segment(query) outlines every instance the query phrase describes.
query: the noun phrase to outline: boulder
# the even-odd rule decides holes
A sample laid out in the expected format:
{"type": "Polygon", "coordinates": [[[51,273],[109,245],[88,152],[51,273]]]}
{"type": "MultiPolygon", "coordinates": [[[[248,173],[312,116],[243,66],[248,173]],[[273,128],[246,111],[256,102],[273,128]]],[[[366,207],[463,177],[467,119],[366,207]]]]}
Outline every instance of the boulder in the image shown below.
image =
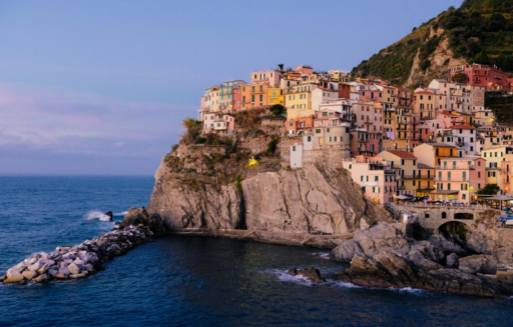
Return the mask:
{"type": "Polygon", "coordinates": [[[458,266],[458,262],[459,258],[457,254],[453,253],[450,253],[446,258],[446,267],[451,268],[457,268],[458,266]]]}
{"type": "Polygon", "coordinates": [[[25,270],[22,274],[23,278],[26,280],[31,280],[36,276],[36,272],[34,271],[29,270],[25,270]]]}
{"type": "Polygon", "coordinates": [[[478,254],[480,255],[473,255],[465,257],[459,258],[459,269],[467,273],[473,274],[477,273],[488,274],[495,274],[497,269],[497,262],[494,256],[488,255],[478,254]]]}
{"type": "Polygon", "coordinates": [[[4,281],[4,283],[18,283],[23,281],[24,279],[24,278],[21,272],[15,269],[9,269],[8,271],[7,269],[6,275],[4,281]]]}
{"type": "Polygon", "coordinates": [[[50,279],[50,276],[46,274],[41,274],[31,280],[36,283],[41,283],[46,281],[50,279]]]}
{"type": "Polygon", "coordinates": [[[67,266],[67,270],[68,270],[70,274],[76,274],[80,273],[80,269],[77,264],[73,263],[72,263],[67,266]]]}
{"type": "Polygon", "coordinates": [[[362,250],[359,245],[355,240],[349,240],[344,242],[343,242],[333,249],[331,253],[332,257],[337,260],[348,262],[356,255],[360,255],[363,254],[362,250]]]}

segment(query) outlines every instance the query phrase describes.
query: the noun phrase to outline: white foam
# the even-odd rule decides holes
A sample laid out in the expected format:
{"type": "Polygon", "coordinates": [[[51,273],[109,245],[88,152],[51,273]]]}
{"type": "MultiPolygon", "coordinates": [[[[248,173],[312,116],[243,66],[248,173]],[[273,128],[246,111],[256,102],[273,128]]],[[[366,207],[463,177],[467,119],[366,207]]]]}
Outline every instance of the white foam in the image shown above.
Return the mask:
{"type": "Polygon", "coordinates": [[[311,254],[322,259],[328,260],[332,259],[330,257],[330,253],[328,252],[315,252],[311,254]]]}
{"type": "Polygon", "coordinates": [[[339,281],[331,281],[330,279],[330,284],[336,286],[336,287],[345,288],[362,288],[362,287],[355,284],[349,282],[339,281]]]}
{"type": "Polygon", "coordinates": [[[389,290],[400,293],[406,293],[416,295],[422,295],[426,293],[426,291],[421,289],[418,289],[410,287],[406,287],[404,288],[398,288],[400,289],[394,288],[389,288],[389,290]]]}
{"type": "Polygon", "coordinates": [[[103,212],[99,210],[90,210],[92,211],[88,211],[84,216],[84,218],[88,220],[92,220],[109,221],[111,220],[111,218],[103,212]]]}
{"type": "Polygon", "coordinates": [[[114,216],[124,216],[129,212],[127,211],[124,211],[120,212],[114,213],[114,216]]]}
{"type": "Polygon", "coordinates": [[[313,284],[311,281],[303,276],[299,275],[292,275],[286,270],[277,269],[273,269],[268,271],[275,275],[276,275],[280,281],[284,282],[293,283],[299,284],[305,286],[312,286],[313,284]]]}

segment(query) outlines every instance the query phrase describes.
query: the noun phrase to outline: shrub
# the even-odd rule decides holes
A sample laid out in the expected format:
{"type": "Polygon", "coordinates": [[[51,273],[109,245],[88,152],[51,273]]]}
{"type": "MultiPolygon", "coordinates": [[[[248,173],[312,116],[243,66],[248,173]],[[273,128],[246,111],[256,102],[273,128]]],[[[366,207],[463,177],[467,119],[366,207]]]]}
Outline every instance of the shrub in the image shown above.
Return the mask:
{"type": "Polygon", "coordinates": [[[202,129],[203,123],[200,121],[193,119],[186,119],[183,121],[183,125],[186,130],[183,139],[186,144],[196,144],[199,137],[200,137],[202,129]]]}
{"type": "Polygon", "coordinates": [[[426,58],[427,59],[422,60],[420,64],[420,68],[424,71],[428,69],[431,65],[431,64],[430,60],[426,58]]]}
{"type": "Polygon", "coordinates": [[[282,105],[280,104],[276,104],[272,106],[271,106],[270,110],[273,116],[277,117],[281,117],[285,116],[286,112],[286,108],[282,105]]]}
{"type": "Polygon", "coordinates": [[[500,188],[495,184],[486,184],[483,188],[477,191],[477,194],[484,195],[493,195],[498,194],[496,193],[500,191],[500,188]]]}

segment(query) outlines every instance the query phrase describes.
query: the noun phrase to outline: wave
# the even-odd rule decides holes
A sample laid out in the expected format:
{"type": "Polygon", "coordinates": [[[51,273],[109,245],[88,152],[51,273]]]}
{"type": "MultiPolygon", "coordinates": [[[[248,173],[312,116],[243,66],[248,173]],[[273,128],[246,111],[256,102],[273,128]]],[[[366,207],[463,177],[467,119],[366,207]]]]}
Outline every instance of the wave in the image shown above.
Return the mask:
{"type": "Polygon", "coordinates": [[[312,255],[319,258],[327,260],[329,260],[331,259],[330,252],[313,252],[312,255]]]}
{"type": "Polygon", "coordinates": [[[305,286],[312,286],[313,284],[310,280],[300,275],[291,275],[288,271],[287,269],[273,269],[267,271],[275,275],[280,281],[299,284],[305,286]]]}
{"type": "Polygon", "coordinates": [[[413,288],[409,287],[404,287],[406,288],[389,288],[389,290],[400,293],[406,293],[416,295],[423,295],[427,293],[427,291],[420,289],[413,288]]]}
{"type": "Polygon", "coordinates": [[[85,219],[90,220],[111,221],[111,218],[103,212],[99,210],[90,210],[92,211],[88,211],[84,216],[85,219]]]}
{"type": "Polygon", "coordinates": [[[373,290],[378,291],[389,291],[401,294],[405,294],[419,296],[426,295],[428,291],[420,289],[408,287],[400,288],[378,288],[366,287],[357,285],[350,282],[342,281],[338,280],[328,279],[324,282],[318,283],[314,283],[308,279],[300,275],[291,275],[288,271],[288,269],[271,269],[266,271],[276,276],[280,281],[284,282],[293,283],[301,285],[310,287],[314,285],[323,285],[333,287],[349,289],[363,289],[371,291],[373,290]]]}
{"type": "Polygon", "coordinates": [[[341,281],[329,280],[329,284],[330,284],[337,287],[344,288],[362,288],[361,286],[348,282],[341,281]]]}

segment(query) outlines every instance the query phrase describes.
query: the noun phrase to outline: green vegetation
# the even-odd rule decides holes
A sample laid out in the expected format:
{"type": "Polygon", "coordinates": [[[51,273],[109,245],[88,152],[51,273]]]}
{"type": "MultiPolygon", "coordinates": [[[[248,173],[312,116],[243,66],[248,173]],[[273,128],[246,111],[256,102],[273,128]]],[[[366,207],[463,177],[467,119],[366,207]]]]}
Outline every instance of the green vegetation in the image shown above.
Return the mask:
{"type": "Polygon", "coordinates": [[[496,193],[500,191],[500,188],[495,184],[486,184],[483,188],[477,191],[477,194],[482,195],[493,195],[498,194],[496,193]]]}
{"type": "Polygon", "coordinates": [[[187,144],[196,144],[201,135],[202,127],[203,126],[201,121],[193,119],[186,119],[183,121],[183,125],[186,130],[184,135],[183,138],[183,142],[187,144]]]}
{"type": "Polygon", "coordinates": [[[286,117],[286,109],[283,105],[279,104],[274,104],[276,105],[271,106],[270,111],[274,117],[286,117]]]}
{"type": "Polygon", "coordinates": [[[513,4],[513,0],[482,0],[480,1],[466,1],[460,9],[450,11],[440,19],[440,24],[445,30],[449,40],[449,44],[456,57],[461,57],[470,62],[476,62],[484,64],[495,65],[507,71],[513,71],[513,17],[512,13],[513,4]]]}
{"type": "Polygon", "coordinates": [[[505,123],[509,123],[513,122],[513,95],[505,95],[500,92],[487,92],[485,100],[485,106],[493,110],[496,116],[498,122],[505,123]]]}
{"type": "Polygon", "coordinates": [[[467,61],[491,65],[496,65],[506,71],[513,71],[513,0],[466,0],[459,9],[451,8],[417,28],[413,29],[412,33],[360,63],[351,73],[355,76],[383,78],[397,84],[404,84],[408,77],[415,57],[418,52],[420,68],[424,71],[428,70],[432,65],[430,57],[441,41],[447,37],[449,46],[456,58],[461,58],[467,61]],[[438,31],[440,35],[429,37],[431,31],[438,31]]]}
{"type": "Polygon", "coordinates": [[[429,31],[425,28],[418,28],[408,36],[396,43],[374,55],[370,58],[361,62],[358,66],[353,69],[352,74],[356,76],[369,77],[379,77],[390,81],[396,84],[403,84],[406,80],[408,76],[416,54],[418,49],[429,31]]]}
{"type": "Polygon", "coordinates": [[[278,138],[274,138],[268,143],[267,147],[266,154],[270,156],[274,155],[276,153],[278,142],[279,144],[279,140],[278,138]]]}

